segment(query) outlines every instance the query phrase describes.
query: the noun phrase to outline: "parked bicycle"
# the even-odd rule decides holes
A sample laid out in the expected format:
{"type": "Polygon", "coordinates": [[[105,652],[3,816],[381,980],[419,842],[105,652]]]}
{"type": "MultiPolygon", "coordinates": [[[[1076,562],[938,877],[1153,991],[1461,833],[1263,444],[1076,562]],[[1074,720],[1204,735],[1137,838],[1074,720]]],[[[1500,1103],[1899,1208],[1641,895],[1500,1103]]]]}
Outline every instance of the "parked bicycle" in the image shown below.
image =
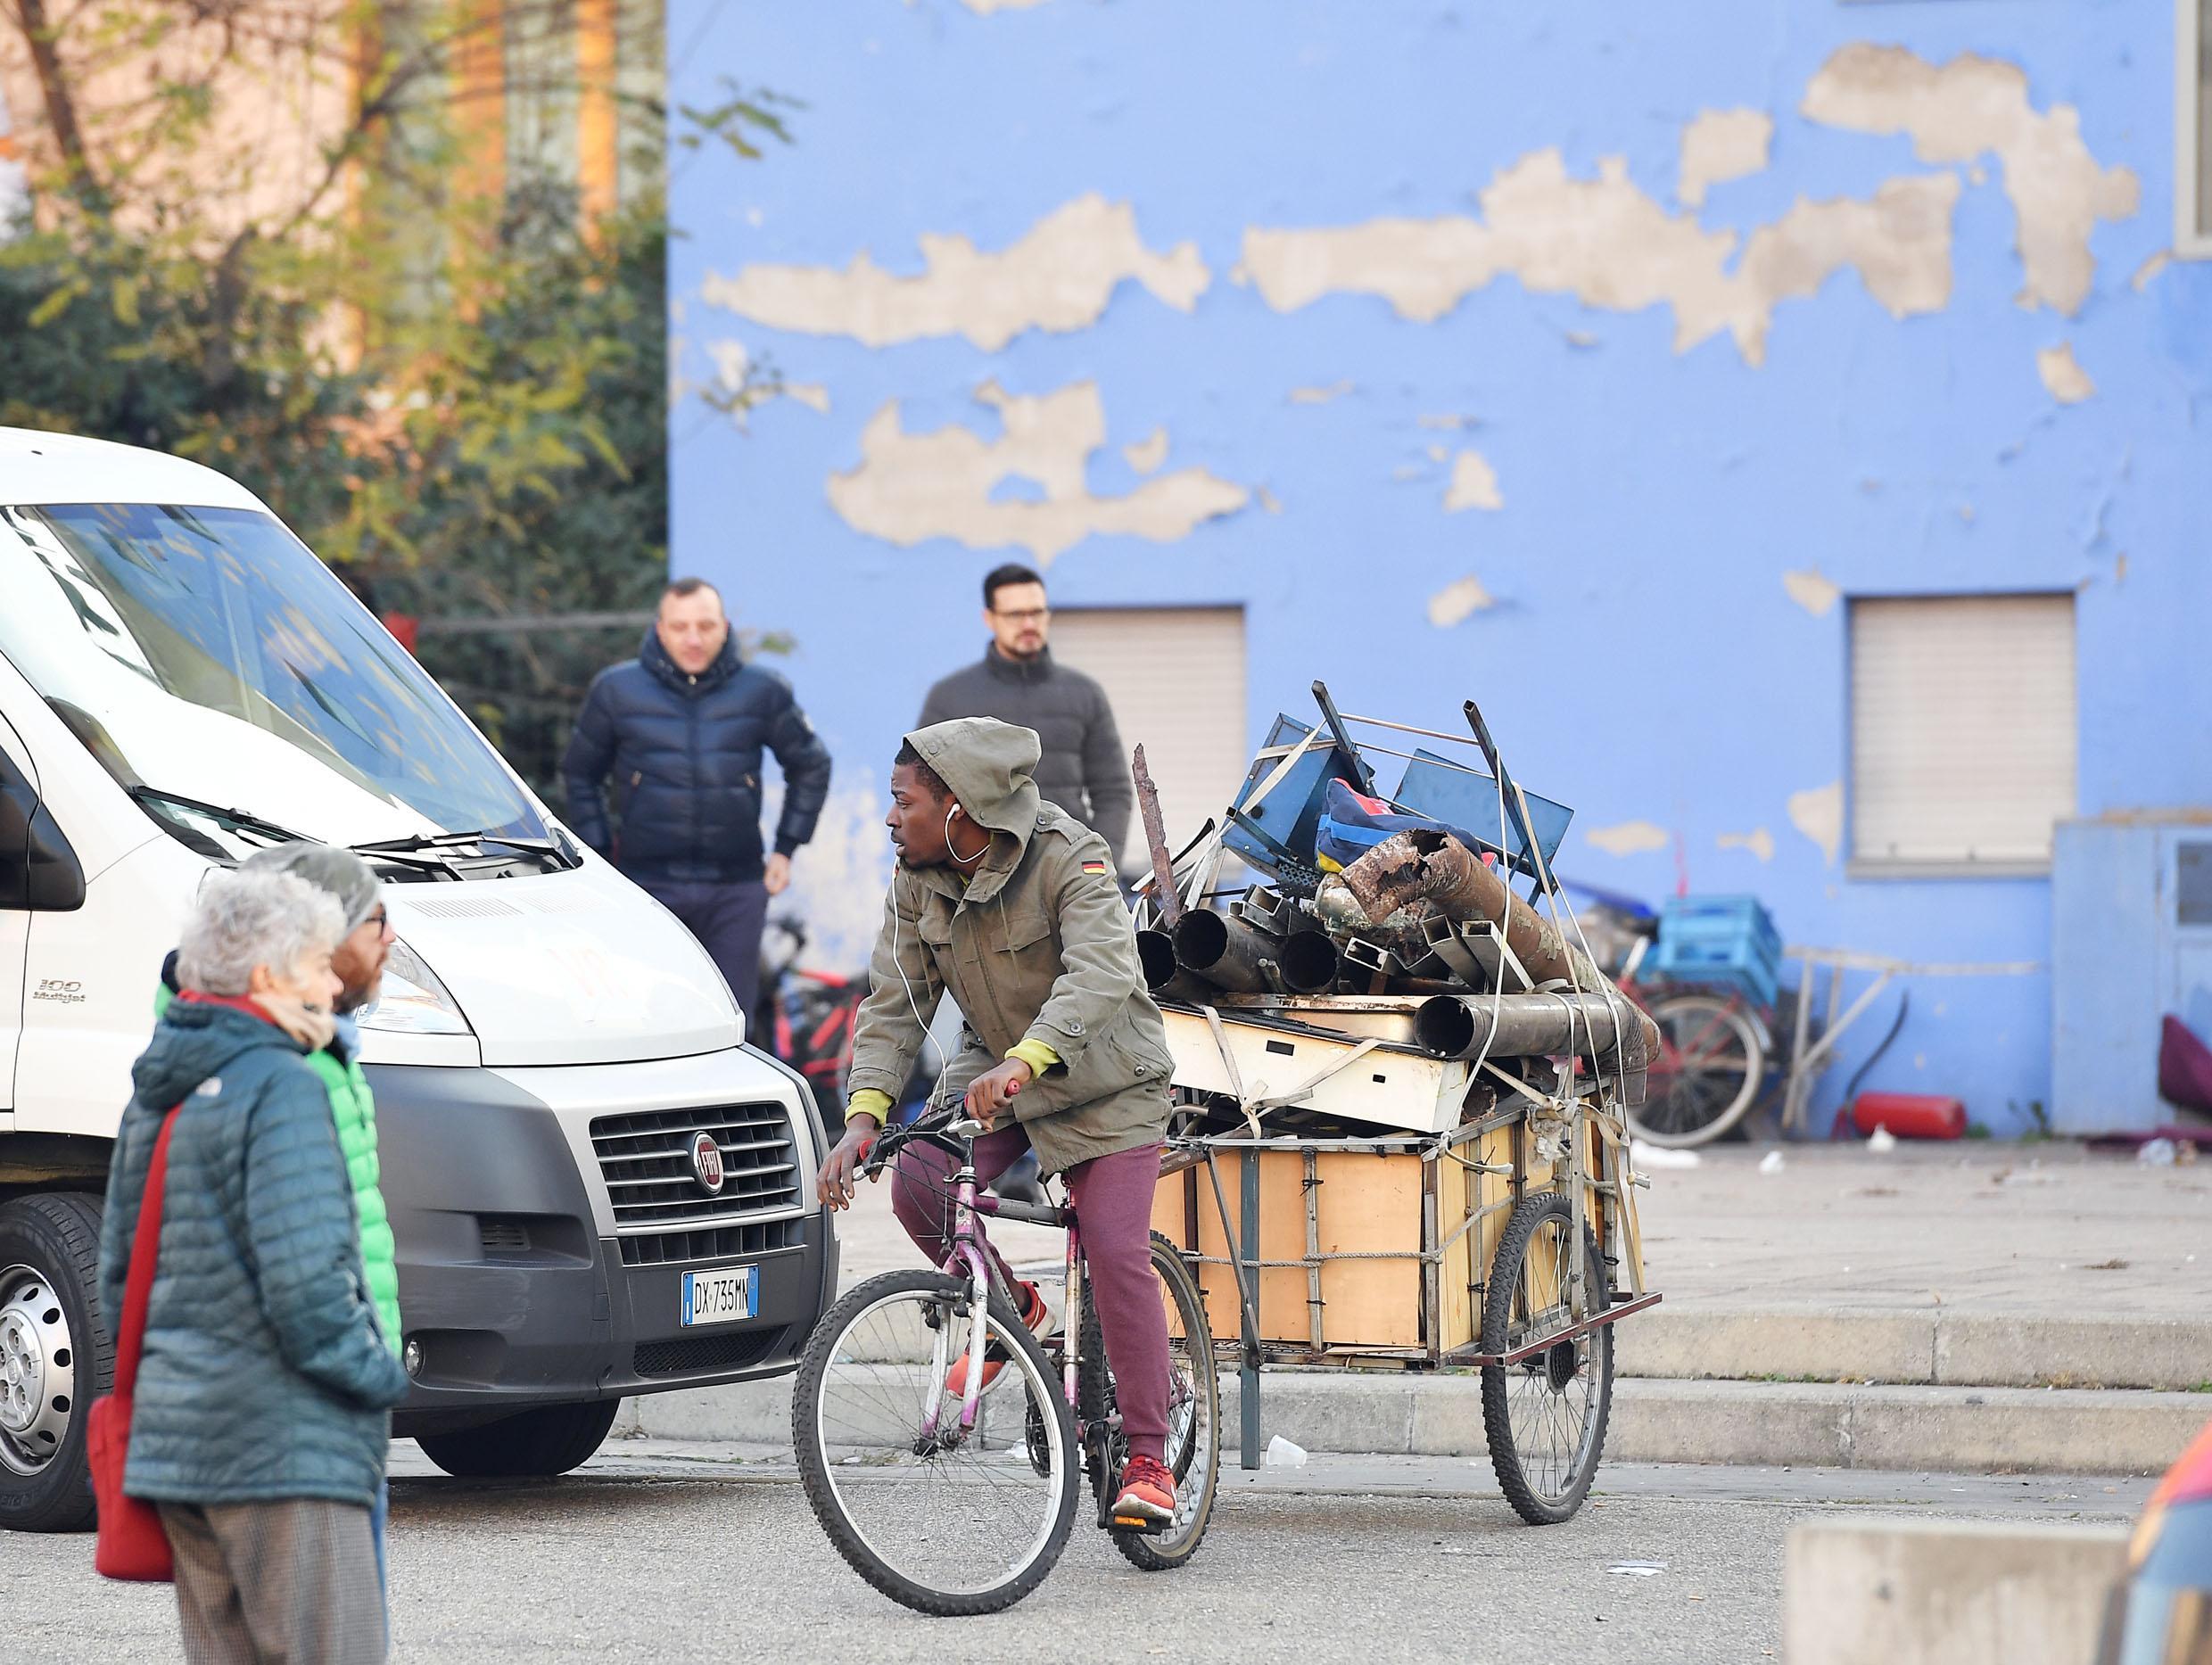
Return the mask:
{"type": "Polygon", "coordinates": [[[1202,1540],[1217,1494],[1220,1437],[1216,1360],[1201,1290],[1178,1249],[1154,1233],[1151,1255],[1168,1321],[1171,1380],[1166,1463],[1176,1480],[1175,1520],[1160,1531],[1111,1518],[1117,1480],[1128,1455],[1087,1277],[1078,1219],[1072,1206],[1024,1204],[981,1191],[971,1151],[982,1123],[933,1115],[884,1132],[860,1172],[871,1177],[889,1168],[904,1145],[924,1140],[952,1153],[953,1251],[945,1269],[889,1272],[856,1286],[822,1319],[809,1342],[794,1389],[794,1442],[805,1495],[833,1545],[870,1585],[908,1607],[931,1616],[972,1616],[1010,1608],[1040,1585],[1068,1544],[1085,1475],[1088,1476],[1101,1527],[1135,1567],[1158,1571],[1187,1563],[1202,1540]],[[1066,1230],[1066,1298],[1061,1330],[1040,1342],[1019,1319],[1007,1285],[977,1227],[982,1215],[1066,1230]]]}

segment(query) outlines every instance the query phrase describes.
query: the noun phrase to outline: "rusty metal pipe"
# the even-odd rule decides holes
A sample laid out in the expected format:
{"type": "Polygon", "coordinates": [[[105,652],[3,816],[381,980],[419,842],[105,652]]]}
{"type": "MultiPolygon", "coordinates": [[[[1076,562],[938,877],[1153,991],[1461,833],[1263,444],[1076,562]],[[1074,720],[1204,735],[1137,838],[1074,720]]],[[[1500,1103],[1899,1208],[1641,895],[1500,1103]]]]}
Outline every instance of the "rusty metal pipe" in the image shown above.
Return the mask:
{"type": "Polygon", "coordinates": [[[1185,972],[1236,993],[1265,993],[1270,988],[1262,966],[1279,961],[1283,941],[1213,910],[1201,908],[1185,911],[1172,931],[1176,962],[1185,972]]]}

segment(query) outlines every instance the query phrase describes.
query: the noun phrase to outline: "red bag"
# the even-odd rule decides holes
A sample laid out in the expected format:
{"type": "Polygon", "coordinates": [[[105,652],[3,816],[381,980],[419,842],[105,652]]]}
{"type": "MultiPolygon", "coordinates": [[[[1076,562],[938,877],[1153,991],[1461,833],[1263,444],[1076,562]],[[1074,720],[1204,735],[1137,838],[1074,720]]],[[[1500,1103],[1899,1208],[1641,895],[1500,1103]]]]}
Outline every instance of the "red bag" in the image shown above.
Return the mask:
{"type": "Polygon", "coordinates": [[[165,1119],[153,1152],[135,1232],[115,1357],[112,1391],[92,1404],[87,1423],[87,1452],[97,1510],[95,1570],[107,1578],[127,1581],[174,1582],[171,1548],[154,1503],[127,1496],[122,1490],[132,1418],[132,1405],[157,1257],[169,1141],[177,1113],[174,1109],[165,1119]]]}

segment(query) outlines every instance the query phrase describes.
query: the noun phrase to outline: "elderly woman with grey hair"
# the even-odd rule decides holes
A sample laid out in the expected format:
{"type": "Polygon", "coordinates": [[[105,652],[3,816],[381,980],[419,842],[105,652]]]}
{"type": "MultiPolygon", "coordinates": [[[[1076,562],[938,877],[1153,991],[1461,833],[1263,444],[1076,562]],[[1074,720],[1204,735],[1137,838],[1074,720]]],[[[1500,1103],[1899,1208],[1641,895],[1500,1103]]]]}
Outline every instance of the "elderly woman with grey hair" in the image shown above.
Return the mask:
{"type": "Polygon", "coordinates": [[[136,1088],[112,1159],[101,1249],[101,1294],[113,1328],[155,1142],[172,1108],[176,1115],[124,1483],[128,1495],[157,1503],[173,1550],[186,1657],[197,1661],[382,1661],[387,1644],[369,1515],[383,1482],[391,1410],[406,1394],[407,1376],[383,1336],[365,1281],[354,1199],[323,1084],[306,1059],[331,1042],[340,981],[330,966],[346,917],[334,897],[294,874],[262,871],[210,874],[184,930],[178,953],[179,991],[133,1071],[136,1088]]]}

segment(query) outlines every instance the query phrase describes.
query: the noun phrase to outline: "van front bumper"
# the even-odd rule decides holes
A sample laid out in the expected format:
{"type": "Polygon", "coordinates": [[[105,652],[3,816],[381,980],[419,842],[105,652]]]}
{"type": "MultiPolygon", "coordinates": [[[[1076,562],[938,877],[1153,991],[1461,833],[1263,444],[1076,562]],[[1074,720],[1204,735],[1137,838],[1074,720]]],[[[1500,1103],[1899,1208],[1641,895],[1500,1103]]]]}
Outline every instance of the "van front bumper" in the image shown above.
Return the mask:
{"type": "Polygon", "coordinates": [[[821,1142],[807,1097],[758,1053],[731,1053],[652,1064],[505,1071],[371,1065],[384,1197],[396,1240],[403,1334],[420,1349],[414,1391],[394,1417],[400,1436],[450,1431],[532,1407],[735,1381],[791,1371],[837,1286],[837,1246],[827,1215],[794,1208],[723,1218],[716,1233],[640,1237],[618,1226],[590,1141],[590,1123],[607,1116],[778,1100],[789,1112],[793,1158],[804,1180],[811,1175],[821,1142]],[[685,1271],[757,1265],[755,1315],[747,1320],[687,1328],[681,1323],[681,1286],[685,1271]]]}

